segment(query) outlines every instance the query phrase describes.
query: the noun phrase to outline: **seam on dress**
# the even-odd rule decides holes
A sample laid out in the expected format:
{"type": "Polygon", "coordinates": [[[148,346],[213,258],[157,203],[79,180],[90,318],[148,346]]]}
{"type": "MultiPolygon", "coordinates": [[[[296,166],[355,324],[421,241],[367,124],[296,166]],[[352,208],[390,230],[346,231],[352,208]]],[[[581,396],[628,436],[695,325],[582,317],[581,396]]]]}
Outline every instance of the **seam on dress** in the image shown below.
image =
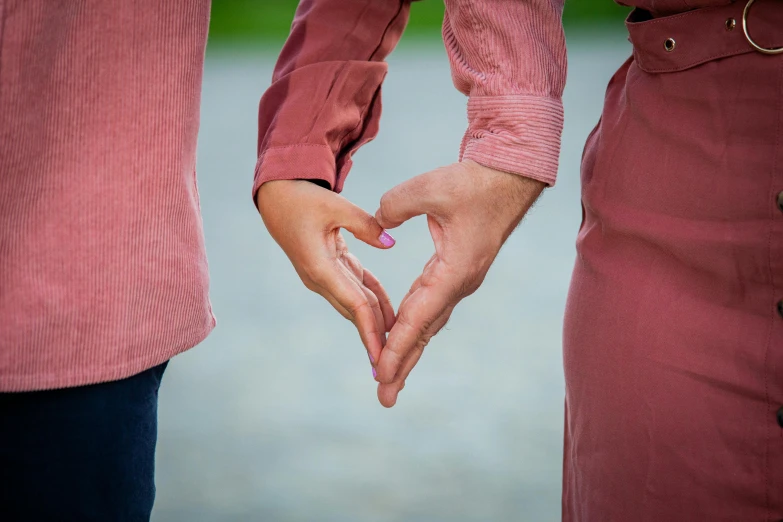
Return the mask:
{"type": "MultiPolygon", "coordinates": [[[[764,470],[765,480],[765,488],[766,520],[771,521],[770,487],[769,470],[772,406],[769,391],[769,377],[768,362],[774,328],[776,288],[773,267],[772,251],[774,232],[774,208],[770,207],[769,214],[768,255],[768,271],[771,289],[770,312],[771,319],[768,331],[768,335],[764,358],[764,374],[765,396],[767,404],[764,425],[766,426],[764,470]]],[[[783,66],[778,73],[778,92],[777,113],[775,131],[775,148],[773,152],[773,158],[770,179],[769,195],[774,199],[775,181],[775,174],[777,170],[778,159],[781,143],[780,137],[781,131],[781,118],[783,114],[783,103],[781,99],[783,95],[783,66]]]]}
{"type": "MultiPolygon", "coordinates": [[[[3,46],[5,29],[6,17],[6,0],[0,0],[0,79],[2,78],[3,46]]],[[[2,89],[0,89],[0,96],[2,96],[2,89]]]]}
{"type": "MultiPolygon", "coordinates": [[[[646,68],[643,64],[638,67],[648,73],[657,73],[678,72],[718,59],[754,52],[752,48],[748,48],[748,49],[728,51],[692,61],[682,65],[667,67],[652,69],[654,68],[646,68]]],[[[636,59],[641,64],[642,60],[636,59]]]]}

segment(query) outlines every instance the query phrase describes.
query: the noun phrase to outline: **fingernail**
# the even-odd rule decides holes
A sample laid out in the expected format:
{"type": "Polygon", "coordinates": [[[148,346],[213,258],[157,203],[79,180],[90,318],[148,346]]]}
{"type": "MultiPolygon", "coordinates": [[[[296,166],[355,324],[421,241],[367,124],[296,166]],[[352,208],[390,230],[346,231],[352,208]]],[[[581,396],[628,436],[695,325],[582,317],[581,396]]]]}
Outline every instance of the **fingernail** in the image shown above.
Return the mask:
{"type": "Polygon", "coordinates": [[[369,359],[373,365],[375,363],[374,359],[370,353],[368,351],[368,355],[369,359]]]}
{"type": "Polygon", "coordinates": [[[373,378],[377,378],[377,372],[375,368],[373,366],[372,371],[373,378]]]}
{"type": "Polygon", "coordinates": [[[383,245],[387,247],[391,247],[395,245],[395,240],[389,233],[384,230],[380,236],[379,235],[379,240],[383,245]]]}

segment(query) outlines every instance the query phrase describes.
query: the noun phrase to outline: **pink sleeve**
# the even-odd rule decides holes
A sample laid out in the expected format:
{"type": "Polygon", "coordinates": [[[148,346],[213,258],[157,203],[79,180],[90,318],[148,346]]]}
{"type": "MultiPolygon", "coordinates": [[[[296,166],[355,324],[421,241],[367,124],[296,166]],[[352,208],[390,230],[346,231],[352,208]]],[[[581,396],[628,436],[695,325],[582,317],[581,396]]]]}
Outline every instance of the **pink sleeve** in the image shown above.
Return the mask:
{"type": "Polygon", "coordinates": [[[562,94],[566,78],[566,48],[562,25],[563,0],[445,0],[446,10],[443,27],[443,37],[451,64],[453,81],[458,90],[468,95],[468,128],[461,146],[460,159],[470,159],[488,167],[533,178],[553,186],[556,177],[563,121],[562,94]]]}
{"type": "Polygon", "coordinates": [[[261,100],[259,110],[258,160],[256,165],[253,196],[263,182],[281,179],[299,179],[322,180],[339,193],[350,168],[352,152],[377,135],[381,109],[380,88],[387,71],[384,59],[391,52],[401,36],[408,18],[410,0],[302,0],[297,10],[290,35],[284,46],[275,68],[272,84],[261,100]]]}

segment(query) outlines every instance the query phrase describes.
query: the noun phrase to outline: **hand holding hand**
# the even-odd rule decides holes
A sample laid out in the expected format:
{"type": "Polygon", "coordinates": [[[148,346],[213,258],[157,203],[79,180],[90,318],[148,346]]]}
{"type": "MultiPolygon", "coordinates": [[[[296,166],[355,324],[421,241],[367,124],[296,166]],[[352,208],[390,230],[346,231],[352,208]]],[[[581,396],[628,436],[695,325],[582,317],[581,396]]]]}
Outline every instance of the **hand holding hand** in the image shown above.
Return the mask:
{"type": "Polygon", "coordinates": [[[355,325],[373,364],[378,360],[388,332],[393,326],[395,319],[394,311],[386,291],[372,273],[362,267],[357,258],[349,253],[339,229],[345,228],[361,241],[378,248],[390,248],[394,243],[393,238],[384,231],[372,216],[336,193],[305,180],[276,180],[263,184],[257,194],[257,205],[267,229],[288,256],[306,287],[324,297],[334,308],[355,325]]]}
{"type": "Polygon", "coordinates": [[[543,190],[544,183],[520,176],[491,169],[470,161],[464,161],[411,178],[384,194],[376,217],[378,224],[386,229],[394,228],[413,217],[425,214],[435,246],[435,253],[401,302],[396,319],[377,365],[378,400],[387,408],[394,405],[407,377],[420,358],[427,343],[447,322],[455,306],[463,299],[478,289],[502,245],[543,190]]]}

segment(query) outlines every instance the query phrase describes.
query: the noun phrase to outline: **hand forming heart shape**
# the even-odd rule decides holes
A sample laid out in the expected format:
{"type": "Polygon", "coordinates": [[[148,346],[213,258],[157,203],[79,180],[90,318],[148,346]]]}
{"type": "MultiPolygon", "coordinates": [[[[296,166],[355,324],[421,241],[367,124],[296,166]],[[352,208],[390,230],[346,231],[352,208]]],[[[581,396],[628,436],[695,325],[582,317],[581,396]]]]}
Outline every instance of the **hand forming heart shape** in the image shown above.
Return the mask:
{"type": "Polygon", "coordinates": [[[272,181],[262,185],[257,197],[258,208],[270,233],[287,254],[305,285],[325,298],[345,317],[354,323],[369,354],[378,385],[378,398],[382,405],[392,407],[429,340],[445,325],[456,305],[479,287],[502,245],[543,190],[545,184],[532,179],[488,168],[471,161],[463,161],[415,177],[393,188],[384,195],[374,218],[339,195],[306,181],[272,181]],[[384,229],[395,228],[414,216],[427,215],[427,221],[435,246],[434,254],[401,302],[396,317],[388,295],[379,281],[348,252],[339,229],[344,228],[366,243],[379,248],[390,248],[394,242],[384,229]]]}

